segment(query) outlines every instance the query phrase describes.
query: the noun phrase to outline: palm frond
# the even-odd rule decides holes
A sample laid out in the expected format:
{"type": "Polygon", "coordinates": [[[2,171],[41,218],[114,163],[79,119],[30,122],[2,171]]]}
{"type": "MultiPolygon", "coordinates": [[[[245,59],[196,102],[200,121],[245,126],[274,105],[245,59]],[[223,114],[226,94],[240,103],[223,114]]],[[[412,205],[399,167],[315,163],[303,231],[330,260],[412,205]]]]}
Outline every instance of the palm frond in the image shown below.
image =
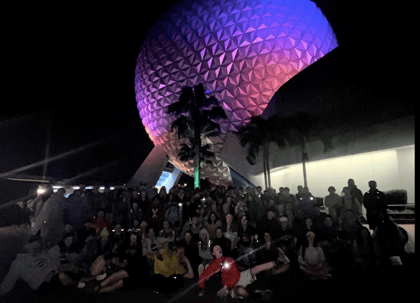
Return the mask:
{"type": "Polygon", "coordinates": [[[194,131],[191,124],[191,120],[187,116],[181,115],[171,123],[171,131],[176,130],[179,139],[180,138],[188,138],[193,136],[194,135],[194,131]]]}

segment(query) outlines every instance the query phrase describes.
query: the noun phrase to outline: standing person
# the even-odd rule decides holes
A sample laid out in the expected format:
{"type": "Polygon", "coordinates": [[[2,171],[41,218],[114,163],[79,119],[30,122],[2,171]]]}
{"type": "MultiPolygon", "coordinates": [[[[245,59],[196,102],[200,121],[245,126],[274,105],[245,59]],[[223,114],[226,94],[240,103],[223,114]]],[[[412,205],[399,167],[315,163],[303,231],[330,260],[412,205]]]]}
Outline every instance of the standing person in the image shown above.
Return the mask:
{"type": "Polygon", "coordinates": [[[80,190],[74,190],[74,192],[69,196],[67,205],[69,206],[68,211],[68,217],[69,221],[68,223],[74,226],[76,230],[78,230],[82,227],[83,223],[82,217],[83,213],[83,209],[84,211],[88,206],[86,197],[82,197],[82,194],[80,190]]]}
{"type": "Polygon", "coordinates": [[[334,222],[338,222],[338,218],[340,214],[342,203],[341,198],[337,193],[336,195],[336,191],[335,187],[331,186],[328,189],[329,195],[325,196],[324,201],[324,205],[327,209],[328,213],[332,218],[334,222]]]}
{"type": "Polygon", "coordinates": [[[342,197],[342,201],[343,211],[345,211],[349,209],[353,211],[359,219],[360,218],[362,217],[362,207],[356,197],[350,195],[350,191],[348,187],[344,187],[343,190],[344,196],[342,197]]]}
{"type": "Polygon", "coordinates": [[[385,198],[385,194],[377,189],[377,182],[372,180],[368,183],[370,190],[364,194],[363,201],[364,207],[365,205],[367,218],[369,225],[369,229],[374,230],[379,223],[378,214],[382,211],[387,209],[387,203],[385,198]]]}
{"type": "Polygon", "coordinates": [[[303,187],[304,186],[300,185],[296,187],[298,188],[297,189],[298,191],[296,195],[295,194],[296,201],[299,201],[303,196],[303,187]]]}
{"type": "Polygon", "coordinates": [[[348,186],[350,193],[351,196],[356,198],[360,204],[363,204],[363,194],[361,190],[357,188],[356,184],[355,186],[355,182],[353,179],[349,179],[347,183],[348,183],[348,186]]]}
{"type": "Polygon", "coordinates": [[[299,194],[298,206],[300,207],[302,217],[311,216],[315,215],[314,204],[314,197],[310,192],[308,187],[304,187],[301,194],[298,193],[296,196],[299,194]]]}
{"type": "Polygon", "coordinates": [[[107,202],[105,197],[103,193],[99,192],[100,186],[96,183],[93,187],[92,191],[90,191],[87,195],[87,199],[90,210],[90,213],[92,217],[96,215],[100,209],[105,209],[108,203],[107,202]]]}
{"type": "Polygon", "coordinates": [[[63,214],[62,205],[64,202],[64,196],[60,190],[56,193],[51,195],[49,199],[45,201],[45,202],[41,209],[33,227],[32,228],[32,234],[36,236],[39,231],[45,250],[57,244],[61,240],[64,233],[64,229],[63,214]]]}

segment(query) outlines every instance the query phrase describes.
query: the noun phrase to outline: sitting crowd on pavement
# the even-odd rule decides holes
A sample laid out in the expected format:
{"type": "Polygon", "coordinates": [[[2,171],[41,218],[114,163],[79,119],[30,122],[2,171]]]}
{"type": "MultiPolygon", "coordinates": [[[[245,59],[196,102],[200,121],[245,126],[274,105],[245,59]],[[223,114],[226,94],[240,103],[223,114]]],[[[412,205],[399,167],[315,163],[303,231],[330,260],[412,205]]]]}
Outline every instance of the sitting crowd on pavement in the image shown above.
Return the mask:
{"type": "Polygon", "coordinates": [[[396,224],[388,213],[384,192],[378,191],[376,181],[369,181],[369,191],[363,194],[350,178],[339,196],[333,186],[328,187],[329,194],[323,199],[314,198],[307,187],[298,186],[297,194],[291,194],[290,189],[281,187],[279,194],[272,188],[263,191],[261,187],[234,187],[216,186],[206,189],[194,189],[179,185],[173,187],[167,192],[165,187],[148,189],[141,187],[124,187],[112,190],[106,186],[102,193],[98,184],[90,191],[83,184],[66,198],[66,189],[60,188],[54,194],[52,185],[40,185],[38,197],[18,203],[18,225],[31,231],[29,240],[13,262],[0,287],[0,297],[14,289],[17,280],[22,279],[33,290],[39,292],[53,291],[60,287],[75,287],[94,294],[147,287],[158,293],[172,293],[184,287],[184,279],[195,279],[199,284],[198,296],[206,296],[205,284],[215,273],[220,275],[222,287],[216,295],[242,299],[247,297],[264,298],[272,294],[272,290],[247,291],[247,286],[254,282],[260,274],[281,275],[295,267],[306,280],[331,280],[336,273],[352,268],[362,272],[375,267],[403,264],[405,255],[404,247],[408,240],[407,232],[396,224]],[[363,214],[366,209],[366,219],[363,214]]]}

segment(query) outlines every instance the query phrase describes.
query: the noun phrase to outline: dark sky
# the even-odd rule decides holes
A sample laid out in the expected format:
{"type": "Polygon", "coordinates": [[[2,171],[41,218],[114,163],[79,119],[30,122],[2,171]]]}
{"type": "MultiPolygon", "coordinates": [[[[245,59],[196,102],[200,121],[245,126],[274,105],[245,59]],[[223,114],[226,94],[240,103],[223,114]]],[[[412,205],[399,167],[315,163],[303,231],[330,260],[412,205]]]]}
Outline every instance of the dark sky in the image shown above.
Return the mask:
{"type": "MultiPolygon", "coordinates": [[[[126,183],[153,147],[145,132],[137,111],[134,92],[134,72],[137,55],[145,33],[158,16],[168,8],[173,1],[149,1],[144,8],[144,2],[126,4],[104,3],[100,6],[64,4],[44,5],[17,5],[3,13],[9,16],[7,26],[3,28],[2,47],[5,52],[2,58],[2,79],[6,79],[0,92],[2,108],[0,112],[0,174],[44,159],[47,141],[49,144],[49,157],[54,157],[78,148],[77,152],[48,164],[47,176],[63,179],[69,179],[80,176],[74,183],[98,181],[102,183],[126,183]]],[[[382,69],[396,79],[401,79],[401,75],[413,70],[411,65],[417,55],[415,36],[411,35],[413,29],[409,12],[413,10],[406,1],[383,3],[381,7],[366,6],[366,1],[315,0],[331,23],[341,46],[349,47],[358,52],[367,52],[372,68],[382,69]]],[[[39,176],[43,174],[43,165],[19,173],[39,176]]]]}

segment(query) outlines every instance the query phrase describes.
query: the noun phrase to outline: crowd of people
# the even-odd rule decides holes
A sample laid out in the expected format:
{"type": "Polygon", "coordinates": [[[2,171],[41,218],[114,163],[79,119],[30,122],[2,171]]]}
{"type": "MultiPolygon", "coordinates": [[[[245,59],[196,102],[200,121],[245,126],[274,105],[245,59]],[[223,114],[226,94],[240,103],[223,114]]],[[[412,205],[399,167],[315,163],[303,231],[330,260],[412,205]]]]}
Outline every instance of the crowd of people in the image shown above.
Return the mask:
{"type": "Polygon", "coordinates": [[[324,280],[332,278],[336,272],[354,269],[363,271],[378,266],[389,266],[400,264],[404,258],[404,246],[408,240],[407,231],[395,224],[388,214],[384,192],[378,191],[376,181],[369,181],[369,191],[363,194],[356,186],[354,180],[350,179],[339,195],[332,185],[324,199],[316,199],[306,187],[298,186],[296,194],[291,194],[289,188],[281,187],[278,193],[272,188],[263,191],[260,186],[243,188],[217,186],[210,189],[194,189],[176,185],[167,192],[166,187],[147,189],[139,187],[112,189],[106,186],[102,193],[97,185],[87,191],[83,185],[67,197],[65,189],[61,188],[54,193],[51,185],[40,185],[37,198],[17,203],[17,224],[30,230],[29,242],[17,256],[0,288],[0,296],[13,289],[18,278],[22,278],[34,291],[49,291],[58,287],[74,287],[97,293],[110,292],[119,289],[131,289],[148,286],[158,293],[172,293],[184,286],[184,279],[197,279],[199,283],[199,296],[205,296],[205,283],[212,275],[219,275],[223,286],[217,294],[222,297],[228,295],[237,298],[270,296],[271,290],[248,292],[246,287],[257,279],[257,274],[280,275],[295,267],[307,279],[324,280]]]}

